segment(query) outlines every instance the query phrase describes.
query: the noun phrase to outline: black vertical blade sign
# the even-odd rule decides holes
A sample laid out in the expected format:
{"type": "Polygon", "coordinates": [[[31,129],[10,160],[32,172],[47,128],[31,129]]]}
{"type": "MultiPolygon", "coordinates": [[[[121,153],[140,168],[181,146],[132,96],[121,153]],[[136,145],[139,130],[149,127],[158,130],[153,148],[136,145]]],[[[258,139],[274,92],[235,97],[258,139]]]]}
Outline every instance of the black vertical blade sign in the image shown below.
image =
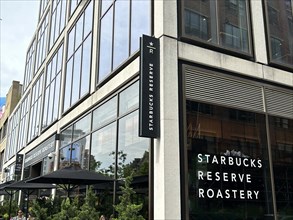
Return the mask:
{"type": "Polygon", "coordinates": [[[160,135],[160,97],[160,88],[159,90],[160,82],[160,65],[160,60],[159,39],[149,36],[143,35],[141,39],[140,48],[141,53],[140,56],[140,88],[139,115],[139,136],[141,137],[158,138],[160,135]]]}

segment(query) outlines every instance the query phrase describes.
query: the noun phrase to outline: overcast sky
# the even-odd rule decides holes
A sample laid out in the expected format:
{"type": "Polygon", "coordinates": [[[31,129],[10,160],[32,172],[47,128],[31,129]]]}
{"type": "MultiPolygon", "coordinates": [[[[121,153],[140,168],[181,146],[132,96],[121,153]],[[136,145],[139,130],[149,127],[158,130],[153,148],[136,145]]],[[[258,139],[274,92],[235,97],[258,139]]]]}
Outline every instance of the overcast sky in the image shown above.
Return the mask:
{"type": "Polygon", "coordinates": [[[37,24],[38,13],[39,5],[39,0],[0,0],[0,16],[1,20],[0,39],[1,46],[0,44],[0,62],[0,97],[5,97],[11,85],[13,80],[19,81],[23,84],[25,65],[26,53],[29,45],[35,32],[37,24]]]}

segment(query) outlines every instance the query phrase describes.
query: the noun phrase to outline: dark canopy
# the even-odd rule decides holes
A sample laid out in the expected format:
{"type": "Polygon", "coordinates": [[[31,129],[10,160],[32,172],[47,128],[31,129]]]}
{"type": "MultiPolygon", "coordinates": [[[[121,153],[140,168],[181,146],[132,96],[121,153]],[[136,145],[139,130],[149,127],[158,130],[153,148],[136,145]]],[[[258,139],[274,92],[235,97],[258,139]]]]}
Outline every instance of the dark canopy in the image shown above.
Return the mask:
{"type": "Polygon", "coordinates": [[[80,167],[76,166],[70,166],[55,171],[45,175],[38,177],[32,179],[27,181],[29,183],[52,183],[60,185],[62,184],[79,185],[90,185],[100,183],[108,182],[112,182],[114,180],[111,178],[103,175],[92,171],[81,169],[80,167]]]}
{"type": "Polygon", "coordinates": [[[30,183],[25,180],[20,180],[22,181],[15,182],[11,184],[5,186],[0,189],[9,190],[27,190],[44,189],[50,189],[55,188],[57,187],[51,184],[43,183],[30,183]]]}

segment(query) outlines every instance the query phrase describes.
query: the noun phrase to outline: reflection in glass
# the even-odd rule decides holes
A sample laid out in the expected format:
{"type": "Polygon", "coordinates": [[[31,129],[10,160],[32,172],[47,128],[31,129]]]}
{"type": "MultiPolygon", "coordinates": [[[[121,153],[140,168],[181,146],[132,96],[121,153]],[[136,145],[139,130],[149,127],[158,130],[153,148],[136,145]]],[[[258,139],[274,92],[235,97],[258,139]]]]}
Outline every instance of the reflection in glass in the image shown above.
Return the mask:
{"type": "Polygon", "coordinates": [[[270,128],[270,137],[272,148],[272,153],[274,176],[275,190],[276,194],[277,208],[278,215],[281,219],[282,217],[286,218],[291,213],[293,213],[293,150],[293,120],[284,118],[269,116],[270,128]]]}
{"type": "Polygon", "coordinates": [[[139,85],[138,81],[132,85],[119,94],[119,114],[120,116],[127,112],[128,112],[133,109],[138,108],[139,100],[139,85]]]}
{"type": "Polygon", "coordinates": [[[131,54],[138,50],[139,48],[139,41],[140,37],[144,34],[149,35],[151,26],[150,24],[151,20],[150,17],[150,13],[151,1],[132,1],[131,4],[131,14],[132,12],[131,19],[131,54]]]}
{"type": "Polygon", "coordinates": [[[267,23],[269,39],[270,43],[270,55],[271,61],[275,62],[280,64],[293,66],[293,11],[292,9],[293,5],[292,1],[288,0],[280,0],[276,1],[270,0],[266,0],[266,7],[268,19],[266,19],[267,23]]]}
{"type": "Polygon", "coordinates": [[[114,55],[113,60],[113,69],[114,69],[123,61],[128,57],[129,49],[129,15],[129,0],[121,0],[115,2],[115,8],[114,35],[114,47],[113,51],[114,55]]]}
{"type": "Polygon", "coordinates": [[[119,125],[118,148],[118,162],[117,160],[118,165],[117,176],[121,178],[125,177],[129,175],[133,172],[135,176],[148,175],[148,159],[149,143],[149,139],[145,138],[138,137],[138,111],[136,111],[119,120],[119,125]]]}
{"type": "Polygon", "coordinates": [[[92,145],[91,154],[90,169],[99,172],[113,177],[114,176],[115,166],[115,162],[116,140],[116,123],[113,123],[97,131],[92,134],[92,142],[91,147],[92,145]]]}
{"type": "Polygon", "coordinates": [[[99,75],[98,82],[102,81],[111,70],[112,48],[112,27],[113,13],[113,9],[112,7],[102,19],[101,22],[101,28],[100,34],[101,32],[100,41],[100,46],[99,65],[99,75]]]}
{"type": "Polygon", "coordinates": [[[116,118],[117,116],[117,96],[114,97],[99,107],[93,112],[93,130],[94,130],[106,123],[116,118]]]}
{"type": "Polygon", "coordinates": [[[73,136],[72,140],[75,140],[84,135],[89,133],[90,129],[91,121],[91,116],[89,113],[88,115],[84,117],[78,121],[73,125],[73,136]]]}
{"type": "Polygon", "coordinates": [[[186,175],[188,175],[188,188],[186,188],[188,196],[187,203],[189,206],[189,219],[231,219],[232,217],[236,219],[265,219],[265,216],[273,216],[272,201],[272,195],[269,171],[265,119],[264,115],[195,102],[190,101],[186,101],[187,144],[185,150],[187,154],[188,166],[186,175]]]}
{"type": "Polygon", "coordinates": [[[91,51],[92,41],[91,37],[92,25],[93,2],[90,1],[85,10],[79,18],[69,34],[66,69],[66,79],[64,105],[63,111],[66,111],[69,107],[73,106],[76,102],[89,93],[90,71],[89,66],[91,55],[91,51]]]}
{"type": "Polygon", "coordinates": [[[91,35],[89,35],[87,39],[85,41],[83,45],[83,49],[82,64],[82,70],[83,76],[81,79],[81,90],[80,95],[81,97],[89,92],[90,81],[90,76],[91,52],[91,35]]]}
{"type": "Polygon", "coordinates": [[[184,23],[183,32],[185,36],[211,44],[219,45],[229,49],[235,50],[244,53],[251,53],[251,49],[249,41],[249,29],[248,2],[244,0],[230,0],[216,1],[212,0],[198,1],[191,1],[185,0],[183,1],[184,23]]]}

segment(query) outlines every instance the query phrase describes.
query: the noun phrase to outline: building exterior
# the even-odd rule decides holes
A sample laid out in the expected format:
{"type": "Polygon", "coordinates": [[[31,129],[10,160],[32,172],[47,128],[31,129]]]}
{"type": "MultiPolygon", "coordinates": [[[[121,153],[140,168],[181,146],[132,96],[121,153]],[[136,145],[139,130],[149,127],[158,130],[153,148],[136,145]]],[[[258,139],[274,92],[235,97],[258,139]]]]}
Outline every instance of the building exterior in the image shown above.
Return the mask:
{"type": "Polygon", "coordinates": [[[2,171],[4,161],[5,147],[6,147],[7,135],[8,122],[9,116],[10,116],[21,97],[22,87],[22,85],[17,81],[13,81],[11,86],[7,94],[6,93],[6,98],[5,109],[1,118],[0,119],[0,181],[1,183],[5,181],[6,181],[4,177],[9,175],[9,171],[7,175],[4,175],[2,171]]]}
{"type": "MultiPolygon", "coordinates": [[[[142,215],[150,219],[280,219],[293,217],[293,27],[293,0],[218,0],[184,0],[154,1],[148,0],[70,1],[40,1],[39,22],[27,53],[22,98],[10,118],[4,162],[4,167],[14,170],[17,155],[23,155],[22,178],[36,177],[71,164],[76,164],[86,169],[94,170],[119,180],[133,173],[133,187],[137,192],[136,200],[143,203],[142,215]],[[153,138],[139,137],[139,76],[140,66],[139,39],[143,34],[159,38],[160,62],[159,76],[160,96],[160,121],[159,137],[153,138]]],[[[103,212],[109,215],[119,192],[117,181],[110,186],[111,196],[104,194],[103,212]]]]}

